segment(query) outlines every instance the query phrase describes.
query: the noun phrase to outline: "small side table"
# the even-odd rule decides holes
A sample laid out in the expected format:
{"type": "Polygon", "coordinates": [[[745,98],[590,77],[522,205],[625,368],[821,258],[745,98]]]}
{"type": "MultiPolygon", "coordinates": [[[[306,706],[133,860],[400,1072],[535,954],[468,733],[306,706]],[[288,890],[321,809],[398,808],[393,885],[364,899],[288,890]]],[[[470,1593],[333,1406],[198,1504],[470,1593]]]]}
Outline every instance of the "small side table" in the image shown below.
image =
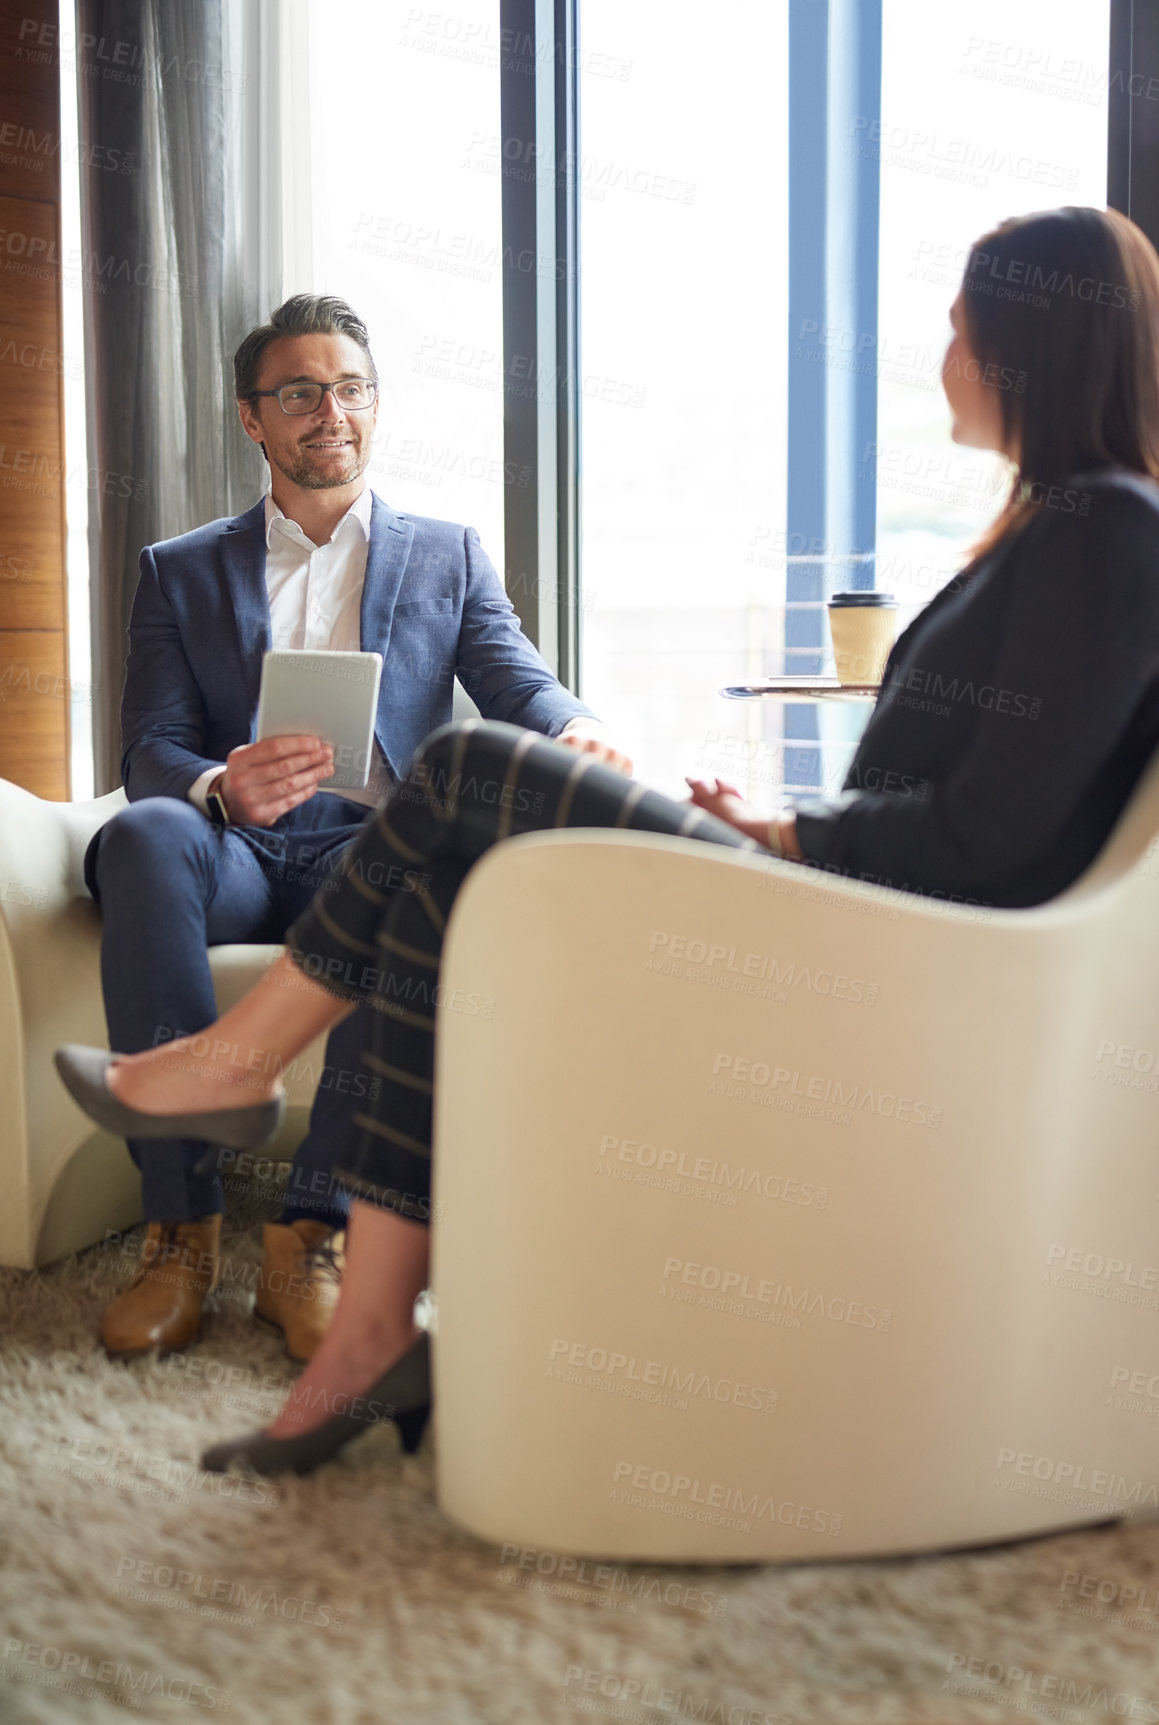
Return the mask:
{"type": "Polygon", "coordinates": [[[847,701],[875,700],[880,692],[880,684],[843,684],[834,677],[786,676],[723,686],[719,692],[724,698],[742,700],[761,698],[773,698],[784,702],[847,701]]]}

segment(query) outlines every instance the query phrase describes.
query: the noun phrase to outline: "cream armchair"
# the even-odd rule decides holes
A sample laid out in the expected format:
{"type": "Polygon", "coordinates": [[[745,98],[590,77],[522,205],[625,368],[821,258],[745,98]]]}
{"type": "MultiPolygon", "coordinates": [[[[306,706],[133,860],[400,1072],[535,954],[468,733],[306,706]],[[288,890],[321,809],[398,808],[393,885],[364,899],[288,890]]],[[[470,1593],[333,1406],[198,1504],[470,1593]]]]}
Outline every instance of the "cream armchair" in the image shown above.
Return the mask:
{"type": "Polygon", "coordinates": [[[1153,767],[1096,866],[1052,905],[1018,913],[949,908],[685,841],[628,833],[573,832],[516,838],[479,862],[455,911],[443,974],[436,1117],[435,1264],[440,1501],[475,1535],[558,1552],[676,1561],[810,1560],[999,1540],[1159,1507],[1159,865],[1148,847],[1159,828],[1159,767],[1153,767]]]}
{"type": "MultiPolygon", "coordinates": [[[[908,1551],[1007,1538],[1159,1509],[1157,1317],[1159,1313],[1159,855],[1159,765],[1153,767],[1093,869],[1054,904],[1017,914],[948,908],[681,841],[620,832],[538,834],[502,845],[474,869],[455,911],[441,984],[433,1282],[438,1310],[439,1494],[446,1511],[474,1534],[558,1552],[654,1559],[752,1562],[908,1551]]],[[[8,1125],[0,1261],[30,1266],[92,1241],[137,1215],[136,1178],[122,1145],[92,1132],[57,1083],[49,1059],[58,1040],[101,1041],[97,915],[79,880],[84,843],[118,801],[55,806],[0,784],[0,1053],[8,1125]]],[[[270,949],[215,948],[213,960],[222,1005],[259,975],[270,949]]],[[[303,1061],[293,1101],[305,1104],[321,1058],[303,1061]]]]}
{"type": "MultiPolygon", "coordinates": [[[[46,802],[0,779],[0,1091],[6,1116],[0,1157],[5,1201],[0,1208],[0,1265],[26,1268],[45,1264],[141,1219],[139,1179],[123,1142],[95,1129],[63,1090],[52,1063],[52,1050],[64,1040],[107,1046],[99,977],[100,919],[83,883],[83,856],[91,835],[126,801],[122,790],[84,804],[46,802]]],[[[280,949],[275,947],[225,946],[212,949],[211,962],[219,1007],[225,1008],[254,982],[280,949]]],[[[315,1044],[292,1068],[286,1125],[267,1155],[288,1155],[304,1129],[306,1113],[322,1067],[322,1044],[315,1044]]]]}

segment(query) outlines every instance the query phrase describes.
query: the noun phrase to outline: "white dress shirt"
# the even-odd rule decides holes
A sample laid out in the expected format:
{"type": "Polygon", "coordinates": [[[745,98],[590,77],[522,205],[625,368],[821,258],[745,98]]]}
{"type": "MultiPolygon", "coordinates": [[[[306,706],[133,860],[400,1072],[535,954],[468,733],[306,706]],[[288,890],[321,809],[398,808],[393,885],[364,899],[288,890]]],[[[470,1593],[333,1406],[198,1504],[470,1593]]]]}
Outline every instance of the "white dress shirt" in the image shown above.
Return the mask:
{"type": "MultiPolygon", "coordinates": [[[[360,651],[360,611],[368,551],[373,492],[366,486],[323,545],[314,545],[297,523],[284,515],[268,490],[264,501],[267,552],[265,577],[273,648],[343,651],[360,651]]],[[[376,744],[372,757],[367,787],[317,794],[336,794],[369,807],[378,806],[389,781],[383,760],[376,744]]],[[[224,763],[206,771],[190,786],[187,797],[208,814],[207,791],[223,769],[224,763]]]]}
{"type": "MultiPolygon", "coordinates": [[[[284,515],[268,490],[265,499],[266,545],[266,587],[270,614],[272,647],[340,651],[360,651],[360,613],[369,543],[373,492],[366,486],[324,545],[315,545],[295,522],[284,515]]],[[[375,744],[367,787],[317,794],[334,795],[372,807],[379,805],[389,782],[384,760],[375,744]]],[[[224,768],[224,763],[202,773],[187,791],[188,798],[208,816],[207,790],[224,768]]],[[[591,727],[591,721],[570,720],[563,732],[583,726],[591,727]]]]}
{"type": "Polygon", "coordinates": [[[294,521],[284,515],[268,491],[265,500],[267,557],[266,582],[271,624],[271,643],[274,648],[345,651],[360,651],[360,608],[369,543],[372,494],[366,487],[338,523],[328,543],[317,547],[294,521]]]}

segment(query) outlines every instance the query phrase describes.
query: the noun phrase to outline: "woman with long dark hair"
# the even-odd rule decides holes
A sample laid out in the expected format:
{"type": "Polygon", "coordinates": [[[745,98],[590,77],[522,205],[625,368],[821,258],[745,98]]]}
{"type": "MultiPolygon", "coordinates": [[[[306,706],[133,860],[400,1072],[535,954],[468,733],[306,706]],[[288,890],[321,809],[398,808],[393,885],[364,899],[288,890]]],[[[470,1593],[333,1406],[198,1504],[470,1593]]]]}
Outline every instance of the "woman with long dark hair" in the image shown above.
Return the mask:
{"type": "Polygon", "coordinates": [[[73,1093],[100,1123],[123,1134],[193,1136],[241,1148],[264,1140],[281,1116],[279,1069],[350,1010],[366,1009],[369,1102],[339,1169],[353,1191],[343,1294],[328,1334],[269,1429],[207,1452],[211,1468],[242,1456],[259,1471],[310,1470],[377,1417],[395,1418],[407,1448],[418,1443],[430,1401],[426,1342],[413,1328],[413,1303],[427,1280],[435,989],[445,923],[462,880],[482,852],[508,836],[551,827],[625,827],[757,850],[886,884],[1012,907],[1044,902],[1075,880],[1101,848],[1159,739],[1159,261],[1143,233],[1117,213],[1073,208],[1010,220],[975,244],[955,303],[943,377],[956,442],[1004,453],[1015,469],[1008,501],[968,564],[902,634],[889,658],[879,698],[839,797],[807,799],[769,819],[722,782],[693,780],[690,808],[530,732],[488,723],[447,727],[430,737],[349,850],[342,874],[291,930],[285,956],[209,1031],[124,1060],[95,1050],[64,1050],[57,1059],[73,1093]],[[206,1070],[203,1049],[229,1046],[230,1064],[206,1070]]]}

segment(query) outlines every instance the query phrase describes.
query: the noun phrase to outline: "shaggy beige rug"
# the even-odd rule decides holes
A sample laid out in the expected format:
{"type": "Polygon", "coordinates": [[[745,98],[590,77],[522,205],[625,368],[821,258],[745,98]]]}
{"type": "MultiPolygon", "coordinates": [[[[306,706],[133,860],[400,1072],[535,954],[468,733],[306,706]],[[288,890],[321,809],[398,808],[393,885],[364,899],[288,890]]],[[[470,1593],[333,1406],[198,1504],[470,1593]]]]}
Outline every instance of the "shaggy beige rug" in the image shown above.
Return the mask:
{"type": "Polygon", "coordinates": [[[1159,1721],[1159,1526],[1123,1525],[966,1555],[820,1566],[696,1569],[569,1563],[557,1553],[487,1547],[450,1526],[435,1506],[430,1439],[417,1458],[402,1458],[392,1430],[374,1431],[314,1479],[285,1484],[206,1475],[195,1464],[204,1443],[264,1421],[282,1396],[289,1368],[277,1340],[250,1320],[260,1207],[272,1209],[270,1193],[241,1193],[227,1219],[228,1275],[199,1348],[163,1363],[112,1365],[94,1340],[100,1310],[137,1255],[137,1235],[37,1274],[0,1271],[0,1720],[9,1725],[226,1717],[252,1725],[548,1725],[585,1718],[655,1725],[689,1720],[720,1725],[869,1721],[912,1725],[986,1720],[1159,1721]]]}

